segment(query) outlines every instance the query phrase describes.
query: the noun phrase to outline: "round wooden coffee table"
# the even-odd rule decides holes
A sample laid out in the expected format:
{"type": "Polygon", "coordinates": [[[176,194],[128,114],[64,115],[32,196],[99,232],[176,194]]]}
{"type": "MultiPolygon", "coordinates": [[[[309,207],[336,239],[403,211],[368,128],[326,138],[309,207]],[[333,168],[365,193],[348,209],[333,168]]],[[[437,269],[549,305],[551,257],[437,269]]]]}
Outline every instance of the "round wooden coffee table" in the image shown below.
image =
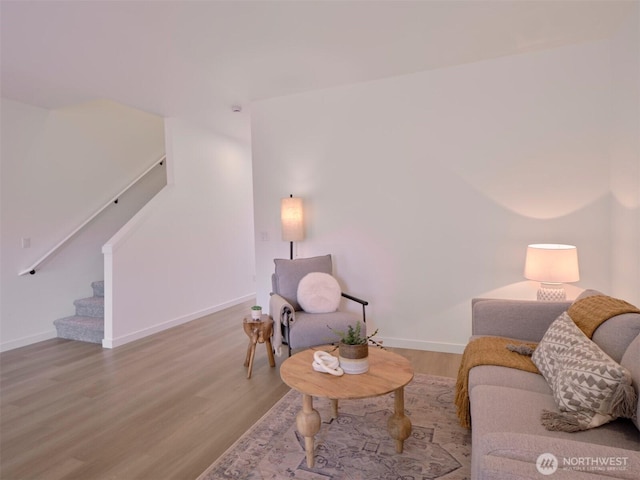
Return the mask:
{"type": "MultiPolygon", "coordinates": [[[[318,372],[312,369],[313,355],[316,350],[331,351],[333,346],[313,348],[296,354],[284,361],[280,369],[281,378],[289,386],[303,394],[302,409],[295,418],[298,431],[305,437],[305,446],[307,465],[311,468],[314,464],[314,435],[319,431],[321,423],[320,415],[313,407],[313,396],[329,398],[332,404],[332,414],[334,418],[338,416],[338,400],[357,399],[379,396],[394,392],[395,412],[388,420],[387,427],[390,435],[396,442],[396,452],[402,453],[404,441],[411,433],[411,422],[404,412],[404,387],[413,379],[414,373],[410,361],[397,354],[374,347],[369,347],[369,372],[353,375],[346,374],[340,377],[318,372]]],[[[331,354],[337,357],[337,350],[331,354]]]]}

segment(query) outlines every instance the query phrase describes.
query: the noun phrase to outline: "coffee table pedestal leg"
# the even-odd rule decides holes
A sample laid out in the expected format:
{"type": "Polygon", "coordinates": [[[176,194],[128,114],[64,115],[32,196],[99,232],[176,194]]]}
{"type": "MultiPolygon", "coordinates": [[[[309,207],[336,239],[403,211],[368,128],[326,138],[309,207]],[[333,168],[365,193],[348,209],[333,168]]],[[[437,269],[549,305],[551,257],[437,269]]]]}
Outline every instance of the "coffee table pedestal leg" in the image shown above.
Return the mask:
{"type": "Polygon", "coordinates": [[[296,421],[297,429],[305,438],[305,446],[307,465],[311,469],[314,465],[314,435],[320,430],[321,420],[319,413],[313,407],[313,400],[312,396],[304,394],[303,397],[303,409],[297,414],[296,421]]]}
{"type": "Polygon", "coordinates": [[[395,413],[388,419],[388,423],[387,425],[390,436],[396,441],[396,453],[403,453],[403,448],[404,440],[408,438],[411,434],[412,426],[410,419],[404,414],[404,388],[402,387],[394,391],[395,413]]]}

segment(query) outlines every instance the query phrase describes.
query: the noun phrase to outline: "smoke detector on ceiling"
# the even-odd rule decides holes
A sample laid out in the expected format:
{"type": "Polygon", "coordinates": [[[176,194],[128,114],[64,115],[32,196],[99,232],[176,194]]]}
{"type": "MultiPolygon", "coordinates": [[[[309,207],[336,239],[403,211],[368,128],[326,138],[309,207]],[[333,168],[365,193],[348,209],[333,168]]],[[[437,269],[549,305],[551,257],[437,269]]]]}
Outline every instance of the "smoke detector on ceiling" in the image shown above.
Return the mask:
{"type": "Polygon", "coordinates": [[[242,111],[242,109],[241,105],[232,105],[231,109],[233,113],[238,113],[242,111]]]}

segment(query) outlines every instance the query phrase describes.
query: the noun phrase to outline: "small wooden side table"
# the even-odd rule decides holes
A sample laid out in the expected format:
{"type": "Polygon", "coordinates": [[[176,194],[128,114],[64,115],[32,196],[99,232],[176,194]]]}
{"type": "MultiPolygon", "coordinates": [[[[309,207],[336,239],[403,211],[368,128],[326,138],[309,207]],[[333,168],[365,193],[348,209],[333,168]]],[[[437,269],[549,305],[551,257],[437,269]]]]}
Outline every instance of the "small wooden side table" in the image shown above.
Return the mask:
{"type": "Polygon", "coordinates": [[[271,367],[275,367],[275,360],[271,342],[271,338],[273,330],[273,320],[269,315],[263,314],[260,320],[255,320],[250,317],[243,318],[243,328],[249,339],[249,343],[244,366],[248,368],[247,379],[251,378],[253,362],[257,343],[264,343],[266,347],[269,363],[271,367]]]}

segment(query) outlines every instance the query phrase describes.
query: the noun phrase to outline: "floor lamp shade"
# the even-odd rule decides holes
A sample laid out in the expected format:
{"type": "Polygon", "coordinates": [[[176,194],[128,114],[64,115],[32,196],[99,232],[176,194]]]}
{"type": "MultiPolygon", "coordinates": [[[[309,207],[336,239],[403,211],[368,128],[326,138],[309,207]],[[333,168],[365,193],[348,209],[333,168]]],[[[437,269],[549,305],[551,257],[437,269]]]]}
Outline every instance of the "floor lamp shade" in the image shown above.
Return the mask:
{"type": "Polygon", "coordinates": [[[304,239],[303,205],[301,198],[291,197],[287,198],[283,198],[281,202],[281,217],[282,237],[283,241],[296,242],[304,239]]]}
{"type": "Polygon", "coordinates": [[[577,249],[574,245],[550,244],[534,244],[528,246],[526,256],[524,277],[528,279],[541,282],[541,287],[538,293],[538,300],[559,301],[566,299],[566,294],[562,285],[564,283],[579,281],[579,271],[577,249]]]}

